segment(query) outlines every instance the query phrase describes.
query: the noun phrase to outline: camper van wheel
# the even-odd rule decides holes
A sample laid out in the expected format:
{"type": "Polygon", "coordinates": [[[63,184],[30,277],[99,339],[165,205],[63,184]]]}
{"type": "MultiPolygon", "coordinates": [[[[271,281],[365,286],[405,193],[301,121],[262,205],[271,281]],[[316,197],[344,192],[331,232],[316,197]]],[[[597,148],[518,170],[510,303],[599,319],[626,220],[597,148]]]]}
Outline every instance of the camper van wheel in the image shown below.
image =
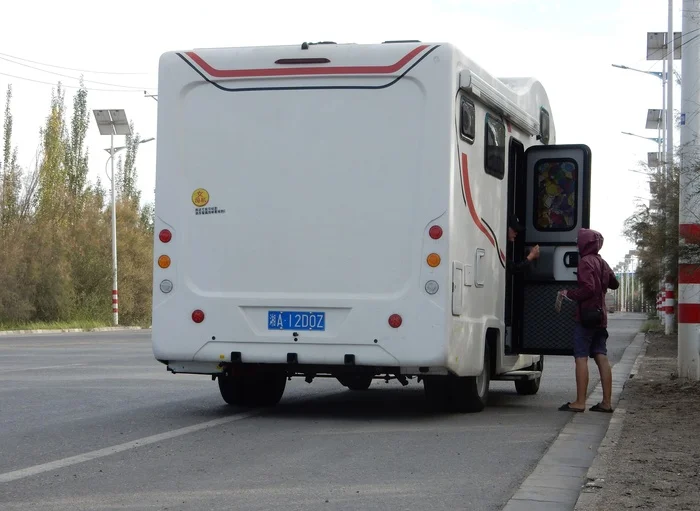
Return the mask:
{"type": "MultiPolygon", "coordinates": [[[[515,380],[515,386],[516,390],[519,395],[535,395],[539,389],[541,380],[541,376],[531,380],[515,380]]],[[[540,356],[540,360],[536,363],[528,367],[527,370],[543,371],[544,361],[544,356],[540,356]]]]}
{"type": "Polygon", "coordinates": [[[425,395],[429,406],[432,410],[442,412],[449,410],[450,398],[450,383],[452,376],[443,376],[434,375],[430,376],[425,376],[423,379],[425,395]]]}
{"type": "Polygon", "coordinates": [[[454,411],[465,413],[481,412],[485,407],[488,399],[491,372],[490,355],[490,351],[488,343],[484,347],[484,359],[482,373],[475,377],[453,377],[451,383],[451,406],[454,411]]]}
{"type": "Polygon", "coordinates": [[[373,379],[373,375],[355,374],[351,375],[343,375],[337,377],[338,381],[344,386],[351,390],[356,391],[362,391],[367,390],[370,386],[373,379]]]}
{"type": "Polygon", "coordinates": [[[220,375],[218,379],[219,387],[222,397],[226,403],[236,406],[247,406],[252,407],[276,405],[280,400],[284,392],[286,385],[286,373],[283,371],[275,371],[273,372],[265,372],[253,375],[241,375],[225,377],[220,375]]]}

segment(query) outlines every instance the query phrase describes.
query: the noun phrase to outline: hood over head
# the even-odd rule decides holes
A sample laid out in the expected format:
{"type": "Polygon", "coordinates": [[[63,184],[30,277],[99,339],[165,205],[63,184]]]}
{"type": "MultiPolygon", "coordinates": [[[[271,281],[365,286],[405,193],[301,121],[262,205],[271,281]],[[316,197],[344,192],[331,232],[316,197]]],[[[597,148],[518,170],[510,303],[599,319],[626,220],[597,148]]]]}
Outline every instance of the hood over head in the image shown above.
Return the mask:
{"type": "Polygon", "coordinates": [[[580,256],[582,257],[588,255],[597,254],[603,245],[604,239],[601,233],[590,229],[582,228],[579,230],[577,243],[580,256]]]}

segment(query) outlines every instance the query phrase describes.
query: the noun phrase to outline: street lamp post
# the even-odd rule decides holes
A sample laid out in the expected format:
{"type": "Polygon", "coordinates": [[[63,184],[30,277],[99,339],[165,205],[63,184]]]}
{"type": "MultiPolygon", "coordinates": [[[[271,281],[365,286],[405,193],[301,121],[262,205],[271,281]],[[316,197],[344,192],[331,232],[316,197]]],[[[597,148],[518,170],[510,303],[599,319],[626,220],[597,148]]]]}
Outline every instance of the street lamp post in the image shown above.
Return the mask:
{"type": "MultiPolygon", "coordinates": [[[[103,149],[111,156],[106,160],[105,167],[105,173],[107,177],[111,183],[111,178],[107,172],[107,166],[113,158],[112,150],[114,154],[126,149],[126,146],[119,146],[112,148],[107,148],[103,149]]],[[[136,141],[136,144],[139,145],[155,140],[152,136],[151,138],[139,140],[136,141]]]]}
{"type": "Polygon", "coordinates": [[[131,135],[131,130],[125,112],[122,108],[118,110],[93,110],[94,115],[101,135],[110,135],[111,180],[112,190],[111,189],[112,215],[112,268],[113,280],[112,301],[113,305],[112,309],[114,326],[118,325],[118,281],[117,258],[116,215],[116,194],[114,176],[114,157],[115,152],[114,143],[114,135],[131,135]]]}

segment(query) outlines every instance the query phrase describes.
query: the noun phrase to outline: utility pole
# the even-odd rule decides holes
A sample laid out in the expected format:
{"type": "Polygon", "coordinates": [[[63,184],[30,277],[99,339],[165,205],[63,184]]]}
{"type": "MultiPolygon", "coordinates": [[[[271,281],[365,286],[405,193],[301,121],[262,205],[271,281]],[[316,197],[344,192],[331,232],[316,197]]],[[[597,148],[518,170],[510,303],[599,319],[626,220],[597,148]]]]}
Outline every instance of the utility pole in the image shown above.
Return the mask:
{"type": "MultiPolygon", "coordinates": [[[[668,96],[667,100],[666,119],[666,182],[670,184],[674,163],[674,144],[673,140],[674,128],[674,106],[673,102],[674,76],[673,69],[675,54],[675,44],[673,28],[673,0],[669,0],[668,9],[668,25],[667,46],[666,50],[667,56],[667,71],[666,75],[668,96]]],[[[673,332],[675,316],[673,306],[673,284],[670,272],[667,276],[665,290],[666,290],[667,304],[665,322],[665,334],[669,336],[673,332]]]]}
{"type": "Polygon", "coordinates": [[[679,377],[700,380],[700,265],[683,254],[683,246],[700,245],[700,202],[694,181],[700,161],[700,144],[698,139],[700,131],[700,89],[698,85],[700,78],[700,41],[697,36],[700,26],[700,0],[683,0],[682,34],[684,34],[682,62],[681,107],[681,136],[680,153],[681,165],[679,197],[679,230],[681,253],[679,260],[678,365],[679,377]]]}

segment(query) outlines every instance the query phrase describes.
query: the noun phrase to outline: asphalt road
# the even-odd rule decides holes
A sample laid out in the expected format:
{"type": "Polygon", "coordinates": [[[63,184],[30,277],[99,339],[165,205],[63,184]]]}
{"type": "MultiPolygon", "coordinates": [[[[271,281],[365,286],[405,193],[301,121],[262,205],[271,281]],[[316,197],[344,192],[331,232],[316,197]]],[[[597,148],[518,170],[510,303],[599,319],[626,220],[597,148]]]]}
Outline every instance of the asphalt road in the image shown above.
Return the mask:
{"type": "MultiPolygon", "coordinates": [[[[155,509],[337,510],[442,509],[501,510],[572,415],[556,411],[559,405],[574,398],[573,360],[549,356],[539,394],[528,398],[516,395],[512,382],[492,382],[491,405],[479,415],[434,415],[426,409],[422,384],[411,383],[408,387],[376,381],[367,393],[350,392],[334,380],[316,380],[310,385],[297,378],[289,383],[281,404],[273,410],[251,415],[223,404],[216,383],[204,376],[172,375],[153,359],[148,332],[0,337],[0,509],[52,510],[155,509]]],[[[611,314],[609,348],[612,361],[616,362],[642,324],[641,316],[611,314]]],[[[591,363],[591,387],[599,380],[591,363]]]]}

